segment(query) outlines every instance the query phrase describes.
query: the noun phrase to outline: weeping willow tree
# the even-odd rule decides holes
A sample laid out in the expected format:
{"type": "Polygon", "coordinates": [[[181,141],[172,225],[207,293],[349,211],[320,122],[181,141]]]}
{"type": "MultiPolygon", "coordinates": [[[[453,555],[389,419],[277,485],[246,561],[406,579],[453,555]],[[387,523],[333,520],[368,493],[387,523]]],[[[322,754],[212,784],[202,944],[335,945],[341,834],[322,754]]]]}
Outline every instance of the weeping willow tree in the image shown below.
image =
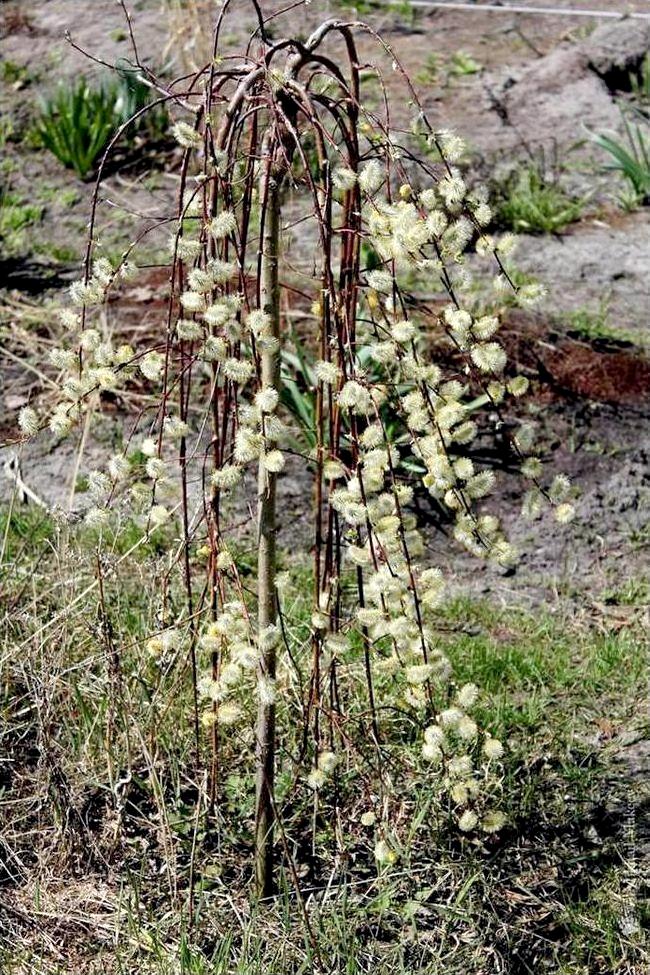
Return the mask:
{"type": "Polygon", "coordinates": [[[508,432],[507,450],[528,483],[523,514],[535,517],[546,499],[560,524],[571,519],[570,484],[560,475],[547,485],[527,427],[503,422],[528,381],[510,370],[499,338],[499,294],[530,304],[541,292],[535,284],[516,288],[509,267],[512,238],[491,236],[488,195],[461,172],[462,140],[431,125],[402,66],[384,40],[364,23],[329,20],[306,38],[271,39],[262,12],[246,50],[238,57],[219,57],[227,2],[216,17],[211,63],[168,87],[141,64],[134,43],[134,66],[177,115],[173,133],[181,149],[176,213],[158,222],[170,225],[170,288],[164,328],[146,347],[119,346],[99,330],[100,310],[138,274],[138,237],[116,265],[96,253],[97,188],[83,276],[71,289],[72,305],[61,312],[71,339],[54,357],[63,372],[60,399],[48,419],[28,406],[20,416],[26,437],[48,425],[58,435],[67,434],[98,406],[100,392],[145,383],[150,406],[136,414],[124,447],[90,476],[95,503],[85,516],[101,543],[118,532],[125,502],[136,513],[145,538],[161,526],[178,523],[180,535],[169,542],[170,570],[182,579],[185,607],[149,636],[149,652],[186,652],[190,661],[189,721],[195,740],[195,775],[207,768],[209,785],[199,799],[208,824],[222,815],[222,768],[236,763],[254,789],[255,888],[260,898],[274,893],[278,855],[298,883],[285,812],[308,794],[314,810],[342,803],[340,782],[357,782],[380,865],[397,857],[391,801],[399,780],[394,761],[423,772],[438,797],[438,819],[469,834],[494,833],[504,825],[498,795],[503,744],[480,728],[472,714],[480,689],[457,683],[436,631],[445,591],[443,573],[428,561],[413,494],[430,496],[450,522],[449,542],[504,567],[518,559],[493,508],[483,508],[497,475],[477,460],[475,444],[491,425],[508,432]],[[286,624],[293,579],[278,571],[278,530],[288,525],[282,482],[289,464],[309,472],[313,502],[311,538],[296,530],[294,557],[311,559],[312,603],[307,635],[296,641],[286,624]],[[468,264],[468,254],[492,264],[496,297],[481,309],[468,264]],[[361,96],[360,43],[372,47],[378,109],[370,108],[361,96]],[[290,311],[302,314],[302,356],[287,356],[290,311]],[[288,388],[302,396],[302,441],[285,395],[288,388]],[[256,552],[255,586],[243,571],[240,553],[247,543],[256,552]],[[255,522],[242,517],[243,501],[258,508],[255,522]],[[299,249],[287,242],[290,228],[301,234],[299,249]],[[422,282],[435,299],[414,298],[422,282]],[[284,775],[281,795],[275,784],[279,762],[284,775]]]}

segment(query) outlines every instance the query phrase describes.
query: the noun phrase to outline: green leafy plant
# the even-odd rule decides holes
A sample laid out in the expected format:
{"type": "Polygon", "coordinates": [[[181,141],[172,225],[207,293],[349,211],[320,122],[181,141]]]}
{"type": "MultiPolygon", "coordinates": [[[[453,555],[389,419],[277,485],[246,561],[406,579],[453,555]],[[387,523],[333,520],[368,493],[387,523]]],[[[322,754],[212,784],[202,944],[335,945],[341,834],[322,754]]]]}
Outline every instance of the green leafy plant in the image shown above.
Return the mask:
{"type": "Polygon", "coordinates": [[[414,78],[419,84],[426,85],[440,84],[445,87],[451,79],[474,75],[482,71],[482,66],[470,55],[460,49],[447,57],[434,52],[427,54],[423,66],[414,78]]]}
{"type": "Polygon", "coordinates": [[[632,331],[611,323],[608,299],[603,299],[594,307],[584,306],[571,311],[566,318],[569,329],[580,337],[591,341],[611,343],[633,343],[639,345],[647,345],[647,338],[642,331],[632,331]]]}
{"type": "Polygon", "coordinates": [[[578,308],[568,314],[567,321],[571,330],[588,339],[605,339],[613,337],[613,330],[609,324],[609,309],[606,301],[602,301],[594,308],[584,307],[578,308]]]}
{"type": "Polygon", "coordinates": [[[17,89],[25,87],[31,80],[30,74],[26,66],[17,63],[8,59],[0,61],[0,76],[5,83],[17,89]]]}
{"type": "Polygon", "coordinates": [[[634,125],[628,117],[623,117],[625,139],[619,139],[615,135],[601,134],[594,137],[594,143],[609,156],[609,161],[603,167],[605,171],[617,173],[628,183],[629,192],[622,197],[621,201],[626,208],[633,208],[639,205],[648,205],[650,201],[650,137],[647,132],[648,123],[640,112],[634,112],[638,121],[634,125]]]}
{"type": "Polygon", "coordinates": [[[53,96],[43,103],[41,113],[35,127],[36,133],[42,145],[54,154],[63,165],[74,170],[82,180],[90,174],[96,161],[106,146],[115,129],[118,117],[115,109],[116,95],[115,88],[105,87],[93,89],[82,78],[74,87],[60,86],[53,96]]]}
{"type": "Polygon", "coordinates": [[[478,73],[482,70],[482,66],[469,54],[461,50],[454,52],[450,59],[450,74],[460,77],[471,75],[478,73]]]}
{"type": "Polygon", "coordinates": [[[517,232],[540,233],[557,233],[580,218],[585,208],[586,198],[577,199],[568,195],[556,180],[548,181],[538,167],[532,166],[516,173],[506,184],[496,208],[497,218],[501,225],[517,232]]]}
{"type": "MultiPolygon", "coordinates": [[[[150,99],[150,89],[135,72],[118,67],[118,80],[93,88],[82,78],[75,87],[62,86],[42,104],[41,113],[35,127],[35,134],[41,145],[50,150],[63,165],[74,170],[81,179],[87,178],[93,171],[97,161],[117,129],[145,107],[150,99]]],[[[128,143],[137,132],[155,140],[160,138],[167,127],[167,112],[159,107],[143,115],[126,137],[128,143]]]]}
{"type": "MultiPolygon", "coordinates": [[[[302,343],[298,337],[294,336],[292,342],[293,350],[283,349],[281,359],[281,375],[282,385],[280,399],[283,406],[292,414],[300,429],[300,437],[295,438],[296,448],[313,450],[317,444],[317,395],[318,379],[316,373],[316,360],[308,348],[302,343]]],[[[389,401],[380,408],[383,426],[392,442],[397,442],[405,431],[404,424],[389,401]]],[[[379,384],[385,379],[384,372],[373,360],[371,355],[367,349],[361,349],[358,358],[358,365],[364,372],[372,384],[379,384]]],[[[369,246],[364,244],[363,250],[370,250],[369,246]]]]}
{"type": "Polygon", "coordinates": [[[20,250],[23,242],[23,231],[26,227],[39,221],[42,217],[43,209],[40,205],[25,202],[15,195],[0,187],[0,250],[6,254],[13,254],[20,250]]]}
{"type": "Polygon", "coordinates": [[[434,84],[439,78],[441,68],[440,57],[435,53],[429,53],[426,58],[423,66],[414,79],[420,84],[434,84]]]}

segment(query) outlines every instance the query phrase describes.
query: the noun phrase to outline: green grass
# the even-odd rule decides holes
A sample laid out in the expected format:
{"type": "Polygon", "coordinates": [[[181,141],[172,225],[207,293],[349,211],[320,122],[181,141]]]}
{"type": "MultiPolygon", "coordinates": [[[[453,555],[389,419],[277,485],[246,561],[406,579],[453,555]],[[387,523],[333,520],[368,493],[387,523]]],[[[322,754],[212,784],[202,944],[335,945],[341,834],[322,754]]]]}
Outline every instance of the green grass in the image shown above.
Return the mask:
{"type": "Polygon", "coordinates": [[[634,331],[626,329],[612,323],[607,301],[603,300],[596,306],[586,306],[578,308],[566,315],[566,322],[570,331],[589,341],[622,342],[643,345],[647,344],[648,338],[648,330],[640,330],[634,331]]]}
{"type": "Polygon", "coordinates": [[[441,59],[439,55],[435,53],[428,53],[423,66],[415,76],[415,80],[418,84],[425,85],[430,85],[434,84],[439,80],[441,69],[441,59]]]}
{"type": "Polygon", "coordinates": [[[33,253],[46,257],[59,264],[72,265],[78,263],[79,253],[77,248],[63,244],[58,244],[47,242],[37,242],[32,247],[33,253]]]}
{"type": "Polygon", "coordinates": [[[9,59],[5,59],[0,62],[0,78],[5,84],[10,85],[15,89],[25,87],[32,79],[29,70],[25,65],[21,65],[9,59]]]}
{"type": "Polygon", "coordinates": [[[65,189],[59,186],[43,183],[38,185],[36,192],[39,199],[44,203],[53,203],[57,202],[66,207],[70,207],[80,201],[80,195],[76,189],[65,189]]]}
{"type": "MultiPolygon", "coordinates": [[[[224,740],[221,813],[209,831],[195,812],[196,791],[186,627],[179,655],[161,666],[145,651],[144,640],[183,606],[182,585],[170,577],[164,605],[154,596],[168,563],[154,536],[127,560],[122,557],[142,529],[125,521],[121,538],[102,555],[107,612],[120,658],[119,682],[109,669],[98,592],[74,602],[98,576],[94,534],[81,526],[63,532],[55,520],[27,507],[0,518],[0,534],[6,541],[0,575],[6,610],[0,621],[0,746],[11,759],[13,780],[2,795],[3,838],[25,865],[26,877],[9,886],[24,914],[10,915],[11,940],[0,947],[5,972],[101,972],[150,975],[315,972],[398,975],[419,971],[452,975],[499,971],[549,970],[574,975],[608,975],[642,958],[638,935],[622,932],[618,921],[626,880],[616,848],[623,836],[595,846],[588,838],[599,803],[610,786],[609,748],[596,744],[602,718],[630,728],[644,680],[644,635],[632,625],[613,629],[570,608],[504,609],[484,600],[454,599],[440,611],[440,638],[459,679],[481,686],[480,719],[508,744],[502,793],[509,824],[503,835],[478,845],[441,827],[434,772],[424,771],[408,750],[414,733],[409,723],[385,720],[385,799],[400,856],[394,866],[378,871],[371,856],[374,829],[358,822],[366,801],[366,783],[342,767],[334,797],[324,796],[320,812],[291,799],[291,764],[280,769],[278,796],[285,805],[285,828],[299,865],[309,863],[312,823],[323,851],[322,869],[303,877],[302,885],[320,888],[309,906],[309,929],[286,871],[279,899],[249,912],[251,794],[246,742],[224,740]],[[196,849],[192,926],[188,914],[189,861],[196,849]],[[117,808],[111,786],[131,774],[117,808]],[[29,763],[35,742],[51,764],[29,763]],[[38,936],[24,920],[32,911],[39,924],[38,936]],[[347,856],[336,859],[339,840],[347,856]],[[10,814],[20,808],[19,828],[10,814]]],[[[283,621],[297,656],[310,652],[311,569],[283,551],[283,566],[292,576],[294,596],[283,600],[283,621]]],[[[628,605],[642,605],[648,594],[640,583],[619,596],[628,605]]],[[[363,725],[363,699],[351,702],[347,730],[363,725]]],[[[292,755],[300,747],[287,730],[280,749],[292,755]]],[[[250,555],[238,552],[244,581],[250,555]]]]}
{"type": "Polygon", "coordinates": [[[590,340],[597,339],[611,339],[616,335],[609,322],[609,310],[606,302],[601,302],[598,306],[590,308],[586,307],[577,309],[567,315],[567,321],[572,331],[577,332],[580,336],[590,340]]]}
{"type": "Polygon", "coordinates": [[[0,189],[0,251],[9,256],[16,254],[24,248],[26,242],[25,235],[25,230],[42,220],[43,207],[38,204],[24,200],[10,192],[0,189]]]}
{"type": "Polygon", "coordinates": [[[586,198],[579,199],[569,196],[557,181],[548,181],[536,166],[517,171],[503,186],[496,188],[496,221],[503,227],[519,233],[558,233],[581,218],[586,205],[586,198]]]}
{"type": "Polygon", "coordinates": [[[449,63],[449,71],[451,75],[458,77],[463,77],[479,73],[483,67],[469,54],[461,50],[452,54],[449,63]]]}
{"type": "MultiPolygon", "coordinates": [[[[633,693],[643,673],[644,661],[638,654],[638,639],[623,629],[620,633],[598,633],[587,626],[567,628],[566,621],[546,615],[535,617],[513,610],[497,612],[490,604],[475,604],[460,600],[450,608],[451,622],[462,620],[469,633],[450,637],[448,651],[459,680],[475,681],[485,692],[486,701],[481,718],[496,736],[513,740],[516,747],[525,749],[531,733],[540,740],[547,735],[564,748],[577,735],[584,735],[590,723],[601,716],[609,696],[614,703],[633,693]]],[[[635,591],[641,599],[645,590],[635,591]]]]}
{"type": "Polygon", "coordinates": [[[382,2],[382,0],[336,0],[335,6],[343,10],[350,10],[355,12],[361,16],[368,16],[380,12],[388,12],[398,17],[409,24],[413,24],[417,15],[417,11],[405,0],[391,0],[387,3],[382,2]]]}
{"type": "Polygon", "coordinates": [[[415,80],[419,85],[426,86],[438,84],[447,85],[451,79],[467,77],[482,72],[482,67],[473,57],[462,50],[458,50],[447,56],[442,55],[434,52],[427,54],[423,66],[415,76],[415,80]]]}

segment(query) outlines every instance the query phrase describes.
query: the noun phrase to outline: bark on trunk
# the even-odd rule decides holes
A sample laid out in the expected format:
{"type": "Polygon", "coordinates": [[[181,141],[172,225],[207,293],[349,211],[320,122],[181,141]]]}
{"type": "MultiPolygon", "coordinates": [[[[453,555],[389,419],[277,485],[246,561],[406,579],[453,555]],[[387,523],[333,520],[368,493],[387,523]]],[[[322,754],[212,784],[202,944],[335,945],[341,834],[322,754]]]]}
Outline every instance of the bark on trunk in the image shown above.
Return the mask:
{"type": "MultiPolygon", "coordinates": [[[[258,708],[257,731],[256,825],[256,854],[255,859],[256,889],[259,899],[274,894],[274,807],[275,739],[275,704],[261,693],[258,708]]],[[[275,568],[276,564],[276,489],[277,475],[265,470],[263,453],[260,458],[258,478],[258,629],[259,635],[276,622],[275,568]]],[[[278,266],[280,197],[280,186],[277,178],[270,172],[262,178],[266,181],[259,198],[266,200],[262,246],[262,307],[270,317],[272,335],[280,339],[280,312],[278,266]]],[[[280,357],[279,352],[266,352],[261,353],[261,385],[279,389],[280,357]]],[[[260,685],[268,679],[274,680],[276,671],[276,650],[272,647],[261,651],[259,670],[260,685]]],[[[274,444],[267,440],[267,448],[273,448],[274,444]]]]}

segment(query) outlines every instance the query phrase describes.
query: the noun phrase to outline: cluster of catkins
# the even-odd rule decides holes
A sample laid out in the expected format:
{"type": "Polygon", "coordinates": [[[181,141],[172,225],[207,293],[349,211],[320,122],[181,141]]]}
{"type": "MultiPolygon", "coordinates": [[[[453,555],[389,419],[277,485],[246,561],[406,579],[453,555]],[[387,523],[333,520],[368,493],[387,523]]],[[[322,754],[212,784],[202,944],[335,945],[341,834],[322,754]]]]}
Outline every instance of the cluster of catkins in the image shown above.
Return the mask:
{"type": "MultiPolygon", "coordinates": [[[[469,453],[478,432],[475,410],[477,383],[494,410],[526,392],[527,380],[520,376],[505,378],[506,354],[498,339],[499,317],[472,311],[471,278],[464,255],[470,245],[479,256],[499,257],[495,283],[497,292],[510,285],[504,262],[515,243],[509,236],[496,241],[484,232],[492,216],[483,190],[469,190],[453,163],[462,153],[462,143],[447,132],[430,138],[446,161],[438,178],[424,188],[406,179],[396,192],[388,185],[386,162],[371,158],[356,172],[346,166],[335,169],[331,179],[339,201],[348,193],[359,192],[362,203],[360,236],[372,245],[381,265],[361,275],[355,336],[333,343],[313,368],[315,380],[344,421],[339,456],[327,444],[322,468],[327,500],[344,526],[344,570],[362,571],[363,598],[347,609],[336,596],[339,579],[328,579],[311,623],[324,649],[335,657],[352,637],[370,650],[373,669],[393,679],[381,682],[419,715],[423,731],[422,754],[453,804],[461,830],[496,831],[504,818],[486,803],[486,782],[495,776],[504,746],[480,731],[470,713],[478,692],[468,684],[453,697],[451,667],[436,638],[436,615],[444,585],[440,571],[424,564],[424,542],[411,512],[414,459],[424,488],[453,514],[455,539],[472,552],[509,566],[518,558],[495,515],[476,507],[494,489],[495,472],[477,468],[469,453]],[[408,314],[398,282],[409,275],[438,276],[449,296],[448,304],[428,319],[408,314]],[[431,335],[446,335],[460,364],[451,379],[429,357],[431,335]],[[387,407],[399,416],[408,434],[399,448],[387,438],[384,422],[387,407]]],[[[158,388],[178,358],[178,350],[205,366],[237,404],[235,437],[220,466],[211,472],[211,487],[224,498],[237,487],[247,466],[255,460],[273,475],[283,471],[285,425],[277,414],[281,390],[259,383],[258,354],[280,352],[268,314],[246,299],[245,268],[220,257],[239,233],[237,202],[206,219],[205,194],[212,179],[224,179],[223,171],[199,178],[171,243],[174,259],[184,266],[184,286],[168,346],[137,353],[129,346],[112,347],[108,341],[69,310],[61,316],[76,338],[76,348],[54,352],[52,361],[62,372],[62,398],[48,422],[55,435],[65,434],[91,404],[93,392],[114,388],[136,372],[158,388]]],[[[201,648],[221,661],[215,675],[211,667],[199,686],[210,705],[204,722],[229,725],[244,720],[252,686],[263,701],[275,700],[274,683],[257,672],[261,649],[281,639],[276,626],[256,635],[237,584],[237,564],[221,539],[215,563],[225,591],[236,593],[202,631],[201,648]]],[[[167,414],[158,429],[132,445],[144,454],[147,480],[129,487],[143,509],[148,498],[147,528],[166,521],[174,488],[163,445],[194,434],[184,419],[167,414]]],[[[554,504],[558,523],[572,519],[571,485],[562,475],[544,487],[540,459],[530,455],[530,433],[523,426],[512,442],[530,487],[524,502],[524,515],[535,518],[544,499],[554,504]]],[[[126,452],[112,457],[105,472],[93,472],[90,483],[96,503],[86,518],[100,528],[110,518],[110,503],[120,483],[128,483],[131,465],[126,452]]],[[[72,285],[72,299],[89,315],[115,281],[132,275],[130,263],[115,269],[100,258],[88,280],[72,285]]],[[[322,750],[307,778],[312,789],[324,789],[338,761],[334,753],[322,750]]],[[[200,150],[204,140],[182,122],[175,133],[183,147],[200,150]]],[[[44,424],[30,406],[19,415],[22,432],[32,435],[44,424]]],[[[542,291],[528,284],[516,294],[521,302],[533,302],[542,291]]],[[[154,636],[151,649],[158,653],[160,639],[154,636]]]]}

